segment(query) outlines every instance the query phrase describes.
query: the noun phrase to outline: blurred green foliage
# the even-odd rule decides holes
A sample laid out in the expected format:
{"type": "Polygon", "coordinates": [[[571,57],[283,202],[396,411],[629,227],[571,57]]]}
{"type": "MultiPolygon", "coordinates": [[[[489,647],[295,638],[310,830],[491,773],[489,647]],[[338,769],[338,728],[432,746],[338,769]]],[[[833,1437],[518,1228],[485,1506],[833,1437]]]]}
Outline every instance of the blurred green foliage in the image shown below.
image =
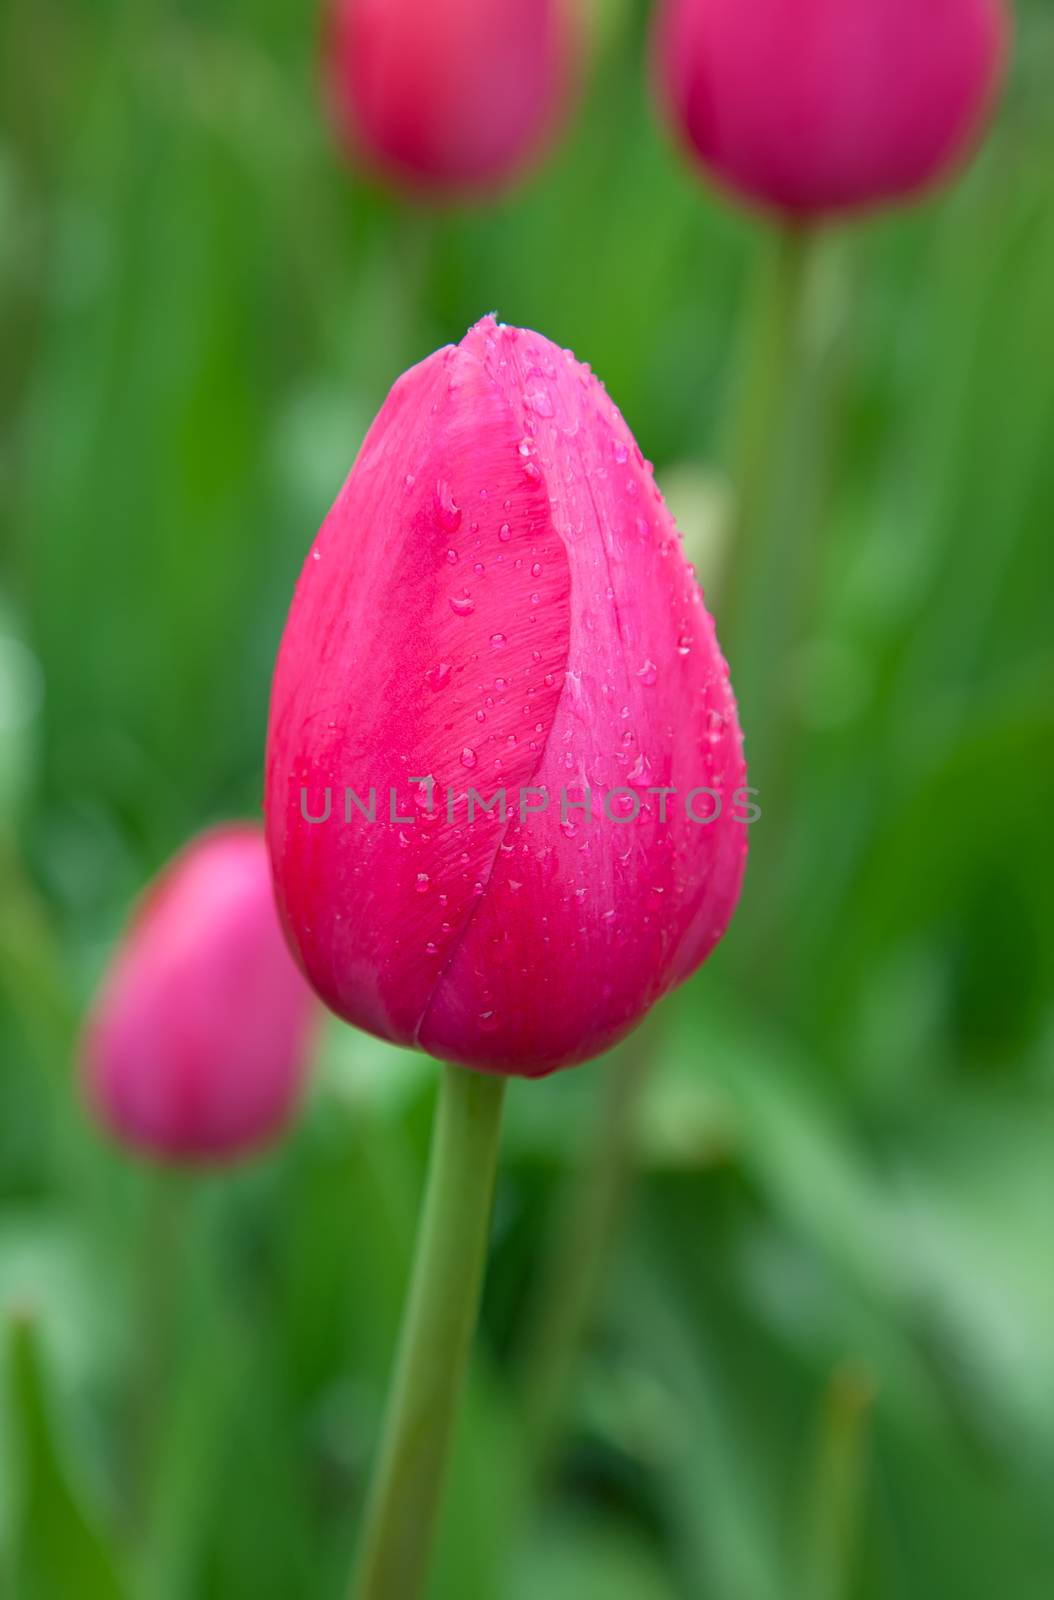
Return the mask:
{"type": "MultiPolygon", "coordinates": [[[[394,375],[489,309],[570,345],[602,375],[681,509],[719,603],[719,470],[759,228],[709,197],[657,132],[642,67],[645,6],[606,0],[588,98],[571,136],[534,181],[490,210],[415,214],[340,167],[318,116],[314,9],[273,0],[1,0],[0,22],[0,1060],[0,1308],[6,1329],[0,1435],[0,1592],[28,1600],[127,1595],[155,1600],[325,1600],[342,1592],[407,1269],[432,1089],[432,1068],[333,1026],[304,1123],[283,1149],[248,1168],[175,1189],[102,1146],[83,1122],[70,1076],[74,1028],[133,893],[173,848],[208,820],[257,810],[270,663],[300,560],[394,375]]],[[[1020,6],[1015,76],[997,127],[966,178],[916,211],[854,230],[814,308],[817,359],[838,369],[813,626],[790,660],[772,662],[795,751],[763,876],[753,872],[727,944],[648,1036],[662,1055],[638,1127],[640,1182],[576,1384],[559,1473],[527,1516],[516,1386],[546,1218],[595,1114],[604,1066],[513,1089],[479,1364],[463,1426],[434,1590],[436,1600],[1046,1599],[1054,1580],[1054,1011],[1052,527],[1054,507],[1054,16],[1036,0],[1020,6]]]]}

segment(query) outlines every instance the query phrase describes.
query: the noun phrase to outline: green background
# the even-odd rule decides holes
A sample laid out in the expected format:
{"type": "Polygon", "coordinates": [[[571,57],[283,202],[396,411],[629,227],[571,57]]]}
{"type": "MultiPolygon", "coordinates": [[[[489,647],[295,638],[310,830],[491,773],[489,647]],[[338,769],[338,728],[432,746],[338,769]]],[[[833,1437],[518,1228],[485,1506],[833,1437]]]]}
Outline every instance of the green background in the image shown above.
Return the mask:
{"type": "MultiPolygon", "coordinates": [[[[330,1027],[305,1117],[281,1149],[246,1168],[181,1185],[107,1149],[82,1120],[71,1072],[74,1032],[133,896],[161,862],[204,823],[257,810],[270,668],[296,571],[375,411],[398,372],[490,310],[572,347],[600,373],[668,489],[720,620],[729,419],[763,229],[707,194],[657,128],[644,65],[645,6],[604,0],[586,96],[567,138],[533,179],[489,209],[420,213],[348,173],[333,153],[318,109],[316,9],[279,0],[0,0],[0,1302],[5,1350],[0,1422],[0,1593],[24,1600],[334,1598],[342,1591],[379,1414],[419,1193],[434,1079],[432,1065],[330,1027]]],[[[872,221],[823,245],[810,298],[803,400],[817,457],[806,514],[773,498],[814,552],[811,623],[790,649],[758,657],[792,754],[734,926],[713,962],[657,1014],[639,1046],[655,1057],[634,1134],[637,1177],[568,1402],[567,1432],[550,1485],[527,1510],[516,1390],[531,1349],[532,1303],[562,1187],[596,1121],[611,1064],[512,1087],[480,1354],[459,1445],[434,1589],[437,1600],[834,1600],[838,1596],[1041,1600],[1054,1584],[1054,867],[1050,843],[1054,717],[1054,16],[1037,0],[1019,6],[1014,76],[994,130],[965,177],[909,214],[872,221]]]]}

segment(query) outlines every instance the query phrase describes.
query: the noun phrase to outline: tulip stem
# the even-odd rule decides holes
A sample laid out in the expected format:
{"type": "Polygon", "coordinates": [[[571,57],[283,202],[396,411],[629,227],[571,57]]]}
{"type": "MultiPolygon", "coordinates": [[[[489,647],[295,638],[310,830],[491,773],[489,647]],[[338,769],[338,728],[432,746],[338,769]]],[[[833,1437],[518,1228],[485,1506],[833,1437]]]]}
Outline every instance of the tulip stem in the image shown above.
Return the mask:
{"type": "Polygon", "coordinates": [[[801,340],[813,231],[785,226],[764,242],[746,323],[741,376],[733,415],[729,462],[734,497],[732,535],[726,575],[721,588],[721,637],[734,672],[740,666],[751,593],[756,578],[763,528],[770,508],[782,431],[792,404],[795,377],[801,354],[801,340]]]}
{"type": "Polygon", "coordinates": [[[159,1167],[149,1169],[138,1266],[140,1364],[129,1398],[130,1447],[128,1453],[131,1523],[145,1545],[149,1543],[154,1495],[160,1473],[159,1453],[162,1442],[161,1401],[173,1384],[190,1193],[188,1177],[177,1169],[159,1167]]]}
{"type": "Polygon", "coordinates": [[[366,1511],[353,1600],[417,1600],[427,1578],[431,1545],[476,1321],[487,1247],[505,1087],[504,1078],[446,1064],[442,1072],[425,1196],[387,1413],[366,1511]]]}
{"type": "Polygon", "coordinates": [[[802,1582],[803,1600],[844,1600],[853,1590],[852,1576],[864,1506],[868,1443],[876,1397],[875,1381],[868,1370],[856,1363],[843,1363],[832,1373],[824,1396],[817,1451],[812,1471],[807,1479],[808,1501],[804,1523],[806,1541],[802,1582]]]}
{"type": "Polygon", "coordinates": [[[836,457],[852,311],[852,273],[846,238],[836,230],[783,227],[768,244],[751,324],[752,354],[747,361],[740,412],[735,521],[727,604],[719,614],[719,629],[736,687],[750,776],[765,821],[751,836],[751,868],[737,942],[744,974],[754,983],[771,984],[781,964],[770,962],[771,944],[781,925],[793,824],[796,744],[801,732],[802,676],[817,623],[815,600],[823,571],[825,515],[836,457]],[[762,896],[750,893],[749,883],[766,885],[762,896]]]}

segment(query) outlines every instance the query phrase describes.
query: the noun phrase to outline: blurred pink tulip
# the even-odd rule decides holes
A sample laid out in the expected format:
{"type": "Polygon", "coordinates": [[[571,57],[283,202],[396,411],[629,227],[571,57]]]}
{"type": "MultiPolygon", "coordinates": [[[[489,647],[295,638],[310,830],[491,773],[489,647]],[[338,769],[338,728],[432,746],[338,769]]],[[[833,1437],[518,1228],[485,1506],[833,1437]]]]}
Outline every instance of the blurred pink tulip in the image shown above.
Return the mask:
{"type": "Polygon", "coordinates": [[[968,152],[991,104],[1004,61],[1010,19],[1001,0],[663,0],[657,16],[656,53],[660,94],[672,122],[717,181],[748,201],[800,219],[873,206],[908,197],[945,176],[968,152]]]}
{"type": "Polygon", "coordinates": [[[279,905],[307,975],[327,1004],[349,1021],[396,1042],[479,1068],[534,1077],[600,1053],[632,1027],[661,995],[690,975],[722,935],[738,898],[746,851],[743,747],[729,677],[697,584],[652,474],[623,419],[589,369],[539,335],[484,319],[456,346],[438,351],[397,381],[307,559],[293,601],[273,679],[265,809],[279,905]],[[468,820],[469,788],[497,804],[468,820]],[[588,786],[594,821],[582,810],[588,786]]]}
{"type": "Polygon", "coordinates": [[[506,184],[537,156],[565,110],[578,65],[582,16],[581,0],[346,0],[331,0],[324,57],[327,97],[337,132],[353,158],[362,159],[404,186],[437,193],[494,189],[506,184]]]}
{"type": "Polygon", "coordinates": [[[97,1117],[122,1143],[173,1161],[198,1162],[229,1159],[281,1132],[293,1114],[304,1074],[315,1001],[285,944],[274,905],[268,857],[261,831],[250,825],[231,825],[206,832],[182,851],[151,886],[131,922],[90,1014],[84,1042],[83,1062],[88,1099],[97,1117]]]}

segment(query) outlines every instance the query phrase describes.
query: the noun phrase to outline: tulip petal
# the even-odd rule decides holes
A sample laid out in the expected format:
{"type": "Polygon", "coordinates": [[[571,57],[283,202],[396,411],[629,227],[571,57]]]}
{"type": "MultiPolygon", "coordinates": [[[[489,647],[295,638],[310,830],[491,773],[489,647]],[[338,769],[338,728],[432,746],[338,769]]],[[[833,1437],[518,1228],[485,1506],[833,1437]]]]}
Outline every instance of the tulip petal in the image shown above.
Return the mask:
{"type": "Polygon", "coordinates": [[[198,837],[162,872],[142,898],[90,1014],[83,1044],[83,1067],[87,1096],[97,1116],[123,1142],[174,1161],[225,1160],[260,1144],[287,1126],[302,1087],[315,1002],[283,943],[274,906],[267,855],[260,828],[237,824],[213,829],[198,837]]]}
{"type": "Polygon", "coordinates": [[[385,1036],[413,1044],[435,986],[486,891],[504,829],[500,811],[482,809],[497,788],[514,793],[532,781],[563,689],[570,625],[569,568],[539,473],[519,449],[524,435],[499,387],[472,350],[461,347],[441,351],[402,379],[381,412],[305,566],[275,676],[269,793],[282,792],[282,803],[269,809],[280,901],[307,970],[329,1005],[385,1036]],[[296,795],[305,788],[316,816],[326,789],[340,812],[336,825],[305,826],[296,795]],[[274,763],[298,729],[305,737],[300,756],[283,772],[274,763]],[[367,821],[353,799],[343,814],[348,787],[366,804],[376,795],[376,821],[367,821]],[[445,821],[448,789],[458,795],[453,826],[445,821]],[[467,821],[468,791],[478,791],[474,820],[467,821]]]}
{"type": "MultiPolygon", "coordinates": [[[[564,538],[574,599],[567,683],[543,757],[532,781],[552,796],[549,812],[510,822],[486,896],[434,998],[419,1039],[435,1055],[456,1054],[468,1038],[478,1039],[473,1061],[541,1073],[614,1043],[664,991],[694,970],[723,932],[739,893],[746,848],[745,827],[731,818],[731,795],[746,780],[735,703],[700,591],[650,470],[620,414],[589,370],[539,336],[484,324],[471,332],[463,346],[478,352],[513,407],[520,406],[534,461],[548,489],[554,522],[564,538]],[[714,788],[724,799],[722,815],[709,825],[684,816],[684,797],[699,786],[714,788]],[[592,789],[596,821],[567,806],[564,819],[556,797],[581,798],[592,789]],[[647,790],[673,788],[663,823],[661,798],[647,790]],[[621,789],[606,813],[600,794],[621,789]]],[[[713,803],[699,796],[694,809],[704,816],[713,803]]]]}
{"type": "Polygon", "coordinates": [[[746,781],[735,704],[703,599],[650,471],[622,418],[590,371],[544,338],[484,319],[456,348],[440,351],[396,384],[305,564],[282,642],[273,688],[267,783],[268,832],[280,909],[305,970],[321,996],[342,1016],[387,1038],[482,1068],[537,1076],[605,1049],[700,963],[724,930],[738,896],[746,849],[745,825],[734,816],[734,792],[746,781]],[[466,817],[465,794],[471,784],[487,801],[499,790],[506,808],[466,817]],[[580,814],[589,789],[596,820],[580,814]]]}
{"type": "Polygon", "coordinates": [[[968,152],[989,109],[1004,65],[1011,18],[1002,0],[882,0],[751,0],[663,0],[655,20],[659,87],[674,123],[720,182],[749,200],[798,218],[870,207],[907,196],[939,179],[968,152]]]}
{"type": "Polygon", "coordinates": [[[403,186],[435,192],[491,189],[512,179],[543,145],[565,107],[578,56],[582,8],[564,0],[427,0],[331,0],[325,56],[326,90],[335,127],[351,154],[366,159],[403,186]]]}

